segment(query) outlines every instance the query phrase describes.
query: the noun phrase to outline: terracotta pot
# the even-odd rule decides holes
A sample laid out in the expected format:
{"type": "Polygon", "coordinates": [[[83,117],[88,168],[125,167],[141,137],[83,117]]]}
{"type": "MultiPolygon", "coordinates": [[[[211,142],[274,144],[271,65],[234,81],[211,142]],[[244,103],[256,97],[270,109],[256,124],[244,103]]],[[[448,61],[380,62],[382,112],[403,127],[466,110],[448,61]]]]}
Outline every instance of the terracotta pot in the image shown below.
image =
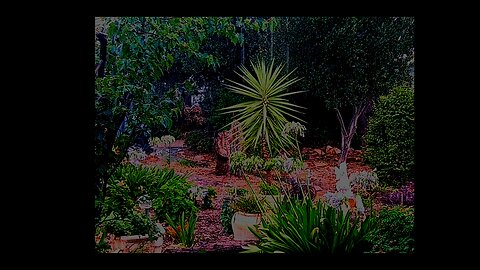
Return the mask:
{"type": "Polygon", "coordinates": [[[254,214],[239,212],[235,212],[232,218],[232,227],[234,235],[234,240],[238,240],[242,241],[249,240],[258,240],[248,228],[248,227],[252,227],[252,229],[254,225],[261,225],[261,214],[254,214]]]}

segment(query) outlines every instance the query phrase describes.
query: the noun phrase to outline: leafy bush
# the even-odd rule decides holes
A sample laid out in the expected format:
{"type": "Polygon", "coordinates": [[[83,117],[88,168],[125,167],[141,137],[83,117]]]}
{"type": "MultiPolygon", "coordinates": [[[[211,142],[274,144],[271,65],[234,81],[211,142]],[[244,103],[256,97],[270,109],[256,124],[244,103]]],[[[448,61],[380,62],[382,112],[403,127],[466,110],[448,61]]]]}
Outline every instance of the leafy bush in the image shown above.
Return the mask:
{"type": "Polygon", "coordinates": [[[415,172],[414,145],[414,122],[415,118],[414,107],[414,93],[411,88],[401,87],[396,87],[386,96],[382,96],[378,102],[374,105],[373,114],[369,121],[365,141],[367,146],[365,150],[365,161],[370,165],[378,168],[378,175],[380,180],[393,185],[400,185],[409,180],[413,180],[415,172]]]}
{"type": "Polygon", "coordinates": [[[213,136],[206,130],[194,130],[189,132],[188,131],[185,142],[190,149],[194,151],[201,152],[205,153],[212,152],[213,148],[213,136]]]}
{"type": "Polygon", "coordinates": [[[255,245],[250,245],[245,252],[278,253],[319,253],[332,254],[353,253],[367,251],[368,238],[374,230],[374,220],[369,217],[363,220],[358,216],[354,216],[352,220],[350,213],[337,210],[331,206],[318,201],[316,205],[310,199],[298,200],[287,199],[277,203],[277,207],[273,209],[271,215],[262,216],[262,225],[258,228],[259,232],[251,230],[254,235],[259,239],[259,244],[255,245]]]}
{"type": "Polygon", "coordinates": [[[173,169],[162,169],[143,166],[137,166],[130,164],[122,164],[116,171],[109,180],[109,185],[107,191],[107,195],[104,204],[104,210],[103,215],[107,216],[113,213],[117,218],[126,222],[132,221],[131,215],[131,211],[138,206],[138,200],[141,196],[146,195],[151,198],[154,198],[152,202],[152,207],[156,215],[159,220],[164,220],[166,213],[175,219],[181,211],[190,211],[195,207],[193,201],[189,198],[188,193],[190,185],[183,176],[176,175],[173,169]]]}
{"type": "Polygon", "coordinates": [[[196,208],[194,202],[191,198],[188,191],[190,189],[191,185],[187,182],[185,177],[177,175],[175,175],[173,170],[170,170],[171,179],[158,189],[154,191],[151,197],[156,199],[153,199],[153,208],[158,219],[161,220],[165,220],[167,213],[175,222],[179,214],[183,212],[190,212],[196,208]]]}
{"type": "Polygon", "coordinates": [[[106,232],[116,235],[149,235],[150,240],[154,240],[159,231],[156,225],[146,214],[137,212],[133,209],[125,216],[121,216],[113,212],[105,221],[103,224],[106,232]]]}
{"type": "Polygon", "coordinates": [[[404,253],[414,253],[414,210],[411,206],[406,208],[399,206],[395,206],[391,208],[384,208],[379,212],[378,219],[378,232],[371,237],[370,239],[374,245],[372,250],[375,252],[404,253]]]}
{"type": "Polygon", "coordinates": [[[192,247],[195,243],[195,227],[198,217],[195,211],[193,208],[188,219],[185,219],[184,212],[177,218],[178,222],[174,222],[167,213],[166,218],[167,222],[170,227],[167,228],[169,235],[179,243],[180,243],[186,247],[192,247]]]}

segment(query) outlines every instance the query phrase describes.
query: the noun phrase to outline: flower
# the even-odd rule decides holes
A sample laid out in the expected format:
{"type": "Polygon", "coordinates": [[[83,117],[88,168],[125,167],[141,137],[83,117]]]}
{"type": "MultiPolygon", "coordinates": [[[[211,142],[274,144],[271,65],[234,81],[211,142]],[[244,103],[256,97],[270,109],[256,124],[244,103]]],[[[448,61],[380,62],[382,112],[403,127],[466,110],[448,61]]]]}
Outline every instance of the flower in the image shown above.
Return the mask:
{"type": "Polygon", "coordinates": [[[365,211],[365,210],[362,199],[361,199],[360,195],[357,194],[356,198],[356,202],[357,210],[362,213],[366,212],[365,211]]]}

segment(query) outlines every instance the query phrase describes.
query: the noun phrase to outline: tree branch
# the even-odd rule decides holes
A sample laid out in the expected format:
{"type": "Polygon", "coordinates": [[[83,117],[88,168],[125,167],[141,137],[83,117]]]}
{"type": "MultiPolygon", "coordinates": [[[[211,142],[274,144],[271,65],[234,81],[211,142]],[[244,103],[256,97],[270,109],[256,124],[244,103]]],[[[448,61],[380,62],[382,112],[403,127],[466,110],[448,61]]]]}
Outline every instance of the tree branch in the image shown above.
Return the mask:
{"type": "Polygon", "coordinates": [[[342,134],[347,134],[346,127],[345,129],[345,124],[343,120],[342,116],[338,108],[334,108],[335,112],[336,110],[337,117],[339,121],[341,126],[341,130],[342,134]]]}

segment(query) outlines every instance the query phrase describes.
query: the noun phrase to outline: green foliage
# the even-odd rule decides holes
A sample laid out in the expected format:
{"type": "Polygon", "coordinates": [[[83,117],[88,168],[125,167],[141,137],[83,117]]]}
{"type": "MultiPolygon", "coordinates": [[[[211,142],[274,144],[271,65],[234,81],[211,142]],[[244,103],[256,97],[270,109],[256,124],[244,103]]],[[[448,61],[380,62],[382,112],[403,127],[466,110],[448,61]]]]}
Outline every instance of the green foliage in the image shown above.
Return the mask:
{"type": "Polygon", "coordinates": [[[188,189],[190,186],[186,181],[185,177],[177,175],[173,170],[155,168],[143,166],[137,166],[130,164],[124,164],[119,167],[109,180],[107,195],[104,201],[102,214],[103,220],[108,220],[107,216],[114,217],[115,222],[108,226],[119,232],[127,232],[139,230],[139,228],[146,228],[141,221],[143,213],[137,215],[133,213],[134,209],[138,207],[138,199],[144,195],[154,199],[152,201],[152,206],[158,220],[164,220],[166,214],[169,214],[175,218],[177,214],[183,211],[189,211],[195,208],[193,201],[188,197],[188,189]],[[134,226],[141,226],[138,228],[134,226]]]}
{"type": "MultiPolygon", "coordinates": [[[[127,150],[139,135],[153,129],[168,130],[172,127],[174,118],[179,116],[183,103],[181,92],[184,87],[188,88],[188,79],[191,75],[207,69],[214,69],[225,64],[221,52],[204,46],[210,42],[214,44],[243,44],[244,39],[242,30],[257,28],[259,24],[270,24],[263,19],[220,17],[117,17],[101,19],[105,27],[107,36],[107,60],[104,78],[95,78],[95,106],[96,110],[95,127],[95,179],[97,187],[95,196],[100,200],[105,199],[107,181],[125,156],[127,150]],[[166,74],[171,71],[180,71],[171,82],[166,74]],[[219,38],[223,42],[217,42],[219,38]]],[[[97,208],[95,217],[97,222],[102,209],[97,208]]]]}
{"type": "Polygon", "coordinates": [[[300,170],[304,168],[304,163],[301,159],[295,158],[287,158],[280,156],[273,157],[267,160],[265,160],[258,156],[252,154],[249,158],[244,152],[237,151],[232,153],[230,157],[230,168],[231,172],[237,174],[241,175],[243,173],[257,173],[263,170],[268,171],[275,170],[288,173],[294,172],[300,170]]]}
{"type": "Polygon", "coordinates": [[[415,122],[414,99],[414,93],[412,89],[405,87],[395,87],[388,95],[380,97],[379,101],[375,104],[372,117],[369,122],[368,130],[365,139],[367,145],[364,156],[367,164],[377,168],[380,181],[394,185],[400,185],[414,178],[415,172],[415,153],[414,149],[415,141],[415,122]]]}
{"type": "Polygon", "coordinates": [[[243,196],[247,194],[248,192],[248,190],[242,188],[238,188],[234,187],[230,189],[229,188],[228,193],[229,195],[235,197],[239,196],[243,196]]]}
{"type": "Polygon", "coordinates": [[[235,198],[235,199],[231,206],[234,211],[235,212],[239,211],[241,212],[253,214],[258,214],[262,213],[262,208],[260,205],[260,203],[254,195],[250,193],[246,193],[248,194],[235,198]]]}
{"type": "Polygon", "coordinates": [[[231,225],[231,221],[234,214],[234,211],[231,206],[231,200],[227,198],[225,198],[222,205],[221,210],[221,214],[220,219],[225,232],[229,234],[233,234],[233,229],[231,225]]]}
{"type": "Polygon", "coordinates": [[[296,78],[290,79],[289,78],[293,71],[281,76],[280,75],[284,65],[274,66],[273,60],[268,68],[263,60],[259,60],[255,63],[251,62],[253,73],[247,69],[244,65],[240,66],[240,73],[237,73],[246,84],[240,83],[227,79],[231,84],[225,84],[226,88],[236,94],[249,97],[249,101],[244,102],[221,109],[228,113],[235,113],[234,120],[237,120],[240,124],[242,136],[245,140],[244,143],[245,149],[254,148],[258,147],[263,140],[265,141],[271,154],[275,153],[292,145],[291,136],[281,136],[282,131],[287,121],[286,116],[303,121],[290,113],[300,113],[296,108],[304,108],[288,101],[285,97],[291,95],[303,92],[305,91],[287,92],[287,88],[301,79],[296,78]]]}
{"type": "Polygon", "coordinates": [[[279,195],[280,193],[280,191],[278,187],[273,184],[269,184],[265,181],[261,181],[259,185],[260,191],[261,194],[268,195],[279,195]]]}
{"type": "Polygon", "coordinates": [[[146,214],[138,212],[132,209],[131,209],[126,216],[121,216],[114,212],[112,212],[112,215],[104,221],[103,225],[106,232],[119,236],[124,235],[149,235],[150,240],[154,240],[159,232],[159,231],[156,225],[146,214]]]}
{"type": "Polygon", "coordinates": [[[153,208],[155,212],[156,216],[159,220],[165,220],[167,214],[175,221],[178,216],[183,212],[190,212],[196,208],[194,202],[189,195],[189,191],[191,184],[187,182],[185,177],[174,174],[172,169],[171,172],[172,178],[152,194],[150,198],[153,198],[153,208]]]}
{"type": "Polygon", "coordinates": [[[194,151],[205,153],[212,152],[213,148],[213,136],[206,130],[195,130],[188,132],[185,142],[190,149],[194,151]]]}
{"type": "Polygon", "coordinates": [[[200,207],[203,209],[212,209],[214,208],[213,199],[218,195],[213,187],[208,187],[208,188],[200,186],[194,186],[189,189],[190,196],[195,203],[195,206],[200,207]]]}
{"type": "MultiPolygon", "coordinates": [[[[357,104],[363,102],[366,98],[378,96],[399,83],[408,82],[411,78],[409,72],[413,66],[414,32],[414,17],[295,17],[289,19],[288,37],[290,41],[290,59],[292,65],[300,68],[299,75],[305,78],[299,85],[302,89],[312,89],[311,94],[324,99],[329,108],[339,108],[357,104]]],[[[276,40],[284,38],[280,36],[276,40]]]]}
{"type": "Polygon", "coordinates": [[[197,165],[198,164],[194,161],[186,159],[178,159],[177,162],[183,166],[188,167],[196,167],[197,165]]]}
{"type": "Polygon", "coordinates": [[[366,250],[367,237],[372,234],[374,229],[373,220],[369,217],[362,221],[360,217],[356,216],[351,218],[350,212],[339,211],[332,207],[319,201],[315,205],[310,199],[294,200],[288,198],[277,203],[277,207],[272,209],[273,213],[262,218],[262,225],[258,228],[259,232],[251,230],[254,235],[259,239],[259,244],[249,246],[245,253],[257,252],[266,253],[312,253],[335,254],[344,254],[362,252],[366,250]]]}
{"type": "Polygon", "coordinates": [[[173,221],[167,213],[166,218],[168,225],[172,228],[173,232],[171,233],[174,239],[179,243],[187,247],[192,247],[195,243],[195,228],[198,217],[194,209],[191,210],[190,215],[187,220],[185,217],[184,212],[177,218],[178,222],[173,221]]]}
{"type": "Polygon", "coordinates": [[[130,215],[132,210],[138,205],[137,200],[140,196],[147,194],[151,197],[156,191],[173,177],[174,173],[159,169],[143,166],[137,166],[130,164],[123,164],[116,170],[109,180],[109,184],[107,190],[107,195],[104,201],[103,209],[105,216],[113,212],[124,218],[130,215]]]}
{"type": "Polygon", "coordinates": [[[414,251],[414,209],[411,207],[405,208],[400,206],[396,206],[391,208],[383,208],[379,213],[378,218],[378,232],[372,236],[370,240],[374,243],[373,252],[404,253],[413,253],[414,251]]]}
{"type": "Polygon", "coordinates": [[[95,248],[95,252],[98,253],[105,253],[112,249],[110,245],[109,245],[108,241],[105,240],[107,235],[104,230],[98,243],[96,243],[95,248]]]}

